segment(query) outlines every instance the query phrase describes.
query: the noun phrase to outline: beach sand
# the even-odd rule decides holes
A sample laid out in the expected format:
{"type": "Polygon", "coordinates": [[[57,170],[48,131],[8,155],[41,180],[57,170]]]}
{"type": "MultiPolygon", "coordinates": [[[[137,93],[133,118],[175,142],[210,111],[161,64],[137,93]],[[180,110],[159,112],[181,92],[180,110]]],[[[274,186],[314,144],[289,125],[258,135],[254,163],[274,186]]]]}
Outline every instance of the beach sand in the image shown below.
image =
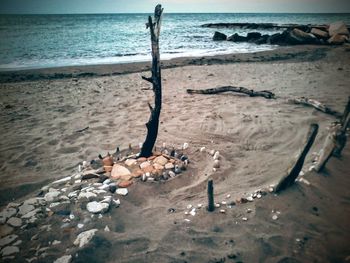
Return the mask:
{"type": "MultiPolygon", "coordinates": [[[[163,101],[157,145],[167,144],[179,147],[186,141],[190,146],[186,151],[191,161],[188,171],[165,183],[135,183],[129,189],[129,194],[121,199],[121,205],[98,223],[102,228],[107,224],[112,232],[98,232],[96,243],[80,251],[73,262],[348,262],[350,254],[350,180],[349,175],[350,147],[346,146],[341,159],[331,159],[324,173],[307,172],[312,165],[313,153],[321,149],[330,125],[336,118],[310,108],[288,103],[287,98],[304,96],[318,100],[342,113],[350,94],[350,53],[342,47],[323,47],[299,46],[258,53],[199,58],[183,58],[163,62],[163,101]],[[206,188],[208,178],[214,179],[215,201],[232,200],[277,182],[285,173],[302,147],[311,122],[320,124],[319,133],[304,165],[305,177],[312,185],[298,183],[277,196],[272,194],[254,202],[235,206],[222,214],[217,211],[209,213],[202,209],[194,217],[184,214],[188,205],[206,204],[206,188]],[[276,94],[277,100],[269,100],[259,97],[254,98],[231,93],[215,95],[186,94],[186,89],[212,88],[225,85],[241,86],[256,90],[270,90],[276,94]],[[198,150],[202,146],[220,151],[221,166],[216,173],[212,171],[212,157],[198,150]],[[277,221],[271,218],[279,211],[277,221]],[[168,208],[174,208],[176,213],[169,213],[168,208]]],[[[73,174],[83,160],[89,161],[109,152],[114,152],[117,146],[125,150],[129,144],[136,146],[144,140],[146,132],[145,124],[149,117],[147,102],[153,102],[153,93],[148,83],[142,80],[140,76],[150,74],[145,63],[134,64],[95,66],[37,70],[1,74],[0,103],[0,132],[2,136],[0,143],[0,157],[1,205],[35,192],[47,182],[73,174]],[[83,132],[76,132],[87,127],[83,132]]],[[[63,255],[66,248],[70,248],[78,230],[60,235],[64,242],[46,258],[51,260],[63,255]]],[[[28,258],[31,252],[24,247],[22,257],[28,258]]]]}

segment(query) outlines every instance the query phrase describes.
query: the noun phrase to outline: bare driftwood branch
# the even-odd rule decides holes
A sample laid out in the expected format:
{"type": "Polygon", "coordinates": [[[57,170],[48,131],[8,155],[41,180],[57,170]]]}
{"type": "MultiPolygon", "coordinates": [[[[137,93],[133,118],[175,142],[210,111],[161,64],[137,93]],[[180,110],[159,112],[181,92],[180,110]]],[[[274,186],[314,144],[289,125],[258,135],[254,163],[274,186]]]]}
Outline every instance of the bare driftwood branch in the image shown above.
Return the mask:
{"type": "Polygon", "coordinates": [[[343,115],[342,114],[332,109],[318,101],[313,99],[310,99],[305,97],[302,97],[298,98],[289,99],[287,100],[291,103],[303,105],[312,107],[320,111],[325,113],[336,117],[339,118],[343,115]]]}
{"type": "Polygon", "coordinates": [[[219,87],[215,88],[198,90],[188,89],[187,88],[187,93],[192,94],[216,94],[226,92],[231,92],[242,93],[250,96],[251,97],[261,96],[267,99],[273,99],[275,98],[275,94],[270,91],[265,90],[261,91],[257,91],[251,90],[248,89],[243,87],[227,86],[222,86],[224,87],[219,87]]]}
{"type": "Polygon", "coordinates": [[[308,134],[305,146],[301,152],[298,156],[296,163],[289,169],[286,176],[281,179],[277,186],[275,190],[275,192],[279,192],[285,189],[294,183],[294,182],[298,176],[303,166],[305,158],[311,147],[315,139],[318,132],[318,124],[311,124],[308,134]]]}
{"type": "Polygon", "coordinates": [[[155,97],[155,104],[153,108],[149,103],[149,106],[151,113],[149,120],[146,124],[147,132],[146,138],[141,148],[140,157],[147,157],[151,156],[153,148],[157,138],[159,125],[159,118],[161,110],[162,98],[161,71],[160,64],[159,39],[161,23],[161,19],[163,8],[159,4],[155,7],[154,16],[154,22],[151,16],[148,17],[148,22],[145,26],[150,28],[151,39],[152,55],[152,78],[141,77],[152,84],[155,97]]]}
{"type": "Polygon", "coordinates": [[[340,123],[335,123],[330,129],[323,146],[321,150],[317,165],[315,167],[316,172],[321,172],[332,155],[338,157],[340,156],[342,151],[345,146],[347,140],[346,133],[348,127],[350,122],[350,118],[349,114],[350,110],[350,97],[346,106],[340,123]]]}
{"type": "Polygon", "coordinates": [[[79,132],[83,132],[89,129],[89,126],[86,127],[82,129],[77,130],[76,132],[81,133],[79,132]]]}

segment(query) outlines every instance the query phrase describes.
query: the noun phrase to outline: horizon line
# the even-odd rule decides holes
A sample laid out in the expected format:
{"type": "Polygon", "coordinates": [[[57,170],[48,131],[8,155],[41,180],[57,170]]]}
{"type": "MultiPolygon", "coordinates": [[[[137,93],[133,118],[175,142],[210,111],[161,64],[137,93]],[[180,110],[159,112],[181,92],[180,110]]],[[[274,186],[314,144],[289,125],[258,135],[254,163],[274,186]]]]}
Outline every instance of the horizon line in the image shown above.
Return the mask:
{"type": "MultiPolygon", "coordinates": [[[[350,12],[166,12],[163,14],[345,14],[349,14],[350,16],[350,12]]],[[[153,12],[108,12],[92,13],[88,12],[76,13],[14,13],[8,12],[10,13],[0,13],[0,15],[99,15],[110,14],[108,15],[115,14],[153,14],[153,12]]]]}

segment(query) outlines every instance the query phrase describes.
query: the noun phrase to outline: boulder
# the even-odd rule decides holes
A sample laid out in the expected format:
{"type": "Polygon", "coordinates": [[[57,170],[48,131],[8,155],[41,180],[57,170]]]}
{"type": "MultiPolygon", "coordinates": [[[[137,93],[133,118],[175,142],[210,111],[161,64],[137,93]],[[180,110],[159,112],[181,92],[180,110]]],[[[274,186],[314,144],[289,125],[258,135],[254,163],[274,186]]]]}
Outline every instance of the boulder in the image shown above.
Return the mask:
{"type": "Polygon", "coordinates": [[[337,35],[333,35],[329,40],[328,38],[328,43],[332,45],[340,45],[348,41],[349,39],[349,37],[345,35],[335,34],[337,35]]]}
{"type": "Polygon", "coordinates": [[[345,23],[341,21],[339,21],[330,24],[328,30],[329,34],[331,37],[338,34],[339,35],[343,35],[350,36],[349,31],[345,23]]]}
{"type": "Polygon", "coordinates": [[[266,44],[269,37],[269,35],[265,34],[267,35],[262,35],[262,36],[253,42],[258,45],[265,44],[266,44]]]}
{"type": "Polygon", "coordinates": [[[98,231],[98,229],[93,229],[86,231],[79,234],[73,244],[76,246],[79,246],[80,248],[88,244],[95,234],[96,231],[98,231]]]}
{"type": "Polygon", "coordinates": [[[328,32],[322,30],[317,28],[312,28],[310,33],[314,35],[319,38],[324,39],[328,38],[329,36],[328,32]]]}
{"type": "Polygon", "coordinates": [[[261,33],[257,32],[251,32],[247,34],[247,40],[250,42],[254,41],[260,38],[261,37],[261,33]]]}
{"type": "Polygon", "coordinates": [[[126,167],[116,164],[114,164],[113,167],[111,174],[111,177],[117,179],[121,178],[122,177],[127,175],[131,175],[131,173],[126,167]]]}
{"type": "Polygon", "coordinates": [[[269,44],[276,45],[284,45],[286,44],[286,40],[288,33],[289,35],[288,31],[284,31],[283,33],[277,33],[272,35],[267,39],[267,43],[269,44]]]}
{"type": "Polygon", "coordinates": [[[294,45],[297,44],[315,44],[319,41],[318,40],[313,34],[304,32],[304,31],[294,28],[293,30],[289,32],[288,36],[286,39],[287,43],[290,44],[294,45]]]}
{"type": "Polygon", "coordinates": [[[241,36],[236,33],[227,38],[227,41],[238,42],[245,42],[247,41],[247,37],[241,36]]]}
{"type": "Polygon", "coordinates": [[[214,33],[213,40],[216,41],[222,41],[227,39],[227,36],[224,34],[217,31],[214,33]]]}

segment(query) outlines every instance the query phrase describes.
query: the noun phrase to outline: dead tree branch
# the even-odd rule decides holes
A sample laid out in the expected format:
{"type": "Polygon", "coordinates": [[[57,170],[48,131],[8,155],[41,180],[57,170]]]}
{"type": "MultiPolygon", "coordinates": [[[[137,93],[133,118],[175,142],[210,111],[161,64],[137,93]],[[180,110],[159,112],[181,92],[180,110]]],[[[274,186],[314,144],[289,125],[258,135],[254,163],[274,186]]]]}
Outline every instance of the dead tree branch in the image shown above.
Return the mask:
{"type": "Polygon", "coordinates": [[[265,90],[261,91],[257,91],[251,90],[248,89],[243,87],[227,86],[222,86],[224,87],[219,87],[215,88],[198,90],[188,89],[187,88],[187,93],[192,94],[215,94],[227,92],[231,92],[242,93],[247,95],[251,97],[255,97],[259,96],[263,97],[267,99],[273,99],[275,98],[275,94],[270,91],[265,90]]]}
{"type": "Polygon", "coordinates": [[[156,141],[158,133],[159,123],[159,118],[161,110],[162,98],[161,72],[160,63],[159,40],[161,22],[161,18],[163,9],[159,3],[155,8],[154,17],[154,22],[151,16],[148,17],[148,23],[146,24],[150,29],[151,38],[152,56],[152,78],[141,77],[145,80],[152,83],[155,99],[154,108],[149,103],[149,106],[151,113],[149,120],[146,124],[147,132],[146,138],[141,148],[140,157],[148,157],[152,155],[152,150],[156,141]]]}
{"type": "Polygon", "coordinates": [[[311,147],[315,139],[318,132],[318,124],[311,124],[305,145],[303,149],[299,155],[295,164],[288,171],[286,176],[281,179],[277,186],[275,190],[275,192],[279,192],[287,188],[294,183],[294,182],[298,176],[303,166],[305,158],[311,147]]]}

